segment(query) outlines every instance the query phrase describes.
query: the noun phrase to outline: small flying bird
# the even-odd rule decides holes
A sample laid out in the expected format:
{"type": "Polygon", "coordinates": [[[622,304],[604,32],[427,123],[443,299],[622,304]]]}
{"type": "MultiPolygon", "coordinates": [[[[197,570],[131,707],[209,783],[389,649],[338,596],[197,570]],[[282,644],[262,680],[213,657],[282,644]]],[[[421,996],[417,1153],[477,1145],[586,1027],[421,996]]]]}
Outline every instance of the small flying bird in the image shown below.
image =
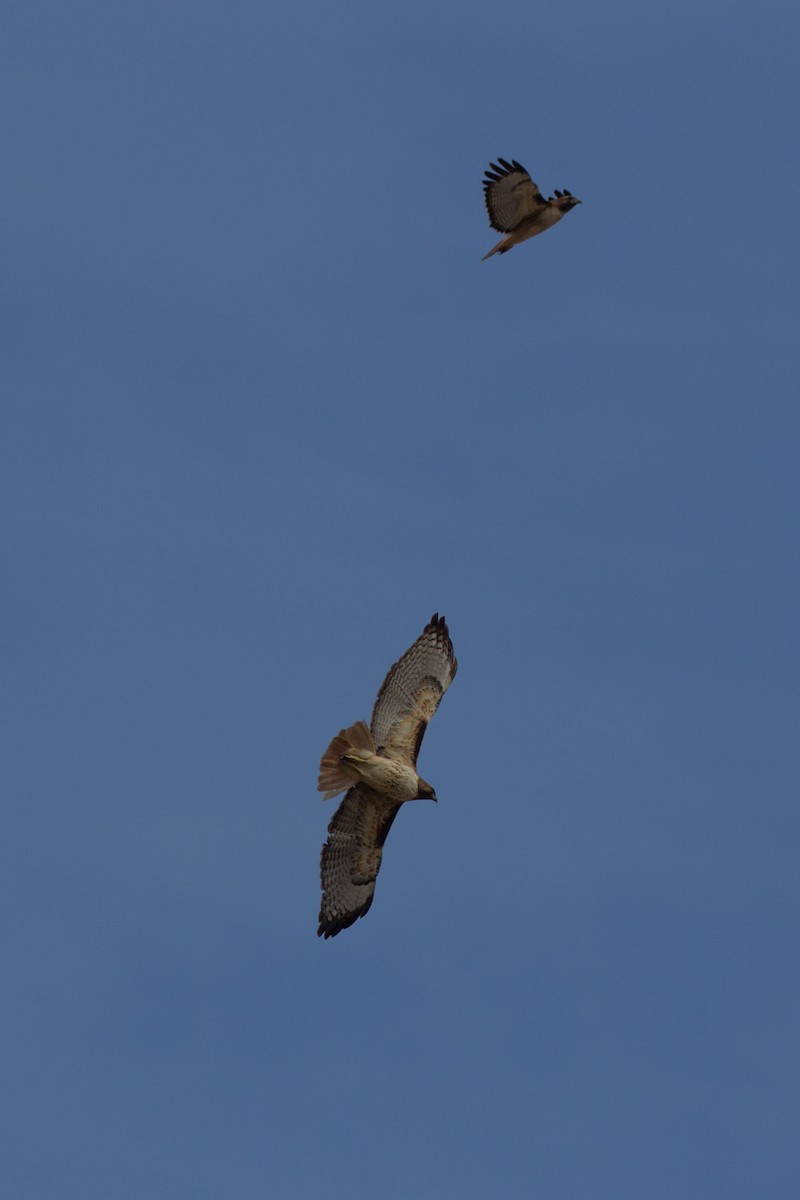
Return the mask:
{"type": "Polygon", "coordinates": [[[417,774],[416,763],[425,730],[458,668],[445,619],[435,613],[417,640],[390,669],[375,702],[370,728],[362,720],[341,731],[331,742],[321,760],[318,787],[326,801],[347,788],[346,794],[330,823],[321,858],[322,903],[319,918],[318,937],[331,938],[366,914],[372,903],[384,842],[401,805],[412,799],[436,799],[435,790],[417,774]]]}
{"type": "Polygon", "coordinates": [[[492,248],[482,261],[497,253],[503,254],[519,243],[533,237],[554,225],[569,211],[581,202],[567,190],[555,192],[555,196],[545,199],[525,168],[514,159],[510,163],[500,157],[498,164],[490,163],[491,170],[486,170],[483,182],[486,206],[492,228],[509,235],[492,248]]]}

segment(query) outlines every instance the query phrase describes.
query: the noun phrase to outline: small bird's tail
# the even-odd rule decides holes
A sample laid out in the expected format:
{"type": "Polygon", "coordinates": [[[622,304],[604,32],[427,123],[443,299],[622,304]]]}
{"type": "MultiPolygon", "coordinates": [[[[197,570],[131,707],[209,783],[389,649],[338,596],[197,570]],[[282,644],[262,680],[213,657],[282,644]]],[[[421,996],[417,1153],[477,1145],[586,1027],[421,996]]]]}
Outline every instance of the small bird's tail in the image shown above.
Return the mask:
{"type": "Polygon", "coordinates": [[[498,243],[483,257],[481,261],[484,261],[496,253],[500,253],[501,254],[507,252],[512,246],[514,244],[510,236],[509,238],[505,238],[498,243]]]}
{"type": "Polygon", "coordinates": [[[350,787],[358,780],[358,775],[347,767],[342,756],[351,755],[375,754],[375,746],[371,733],[365,722],[359,721],[345,729],[341,730],[332,741],[322,757],[317,787],[327,801],[350,787]]]}

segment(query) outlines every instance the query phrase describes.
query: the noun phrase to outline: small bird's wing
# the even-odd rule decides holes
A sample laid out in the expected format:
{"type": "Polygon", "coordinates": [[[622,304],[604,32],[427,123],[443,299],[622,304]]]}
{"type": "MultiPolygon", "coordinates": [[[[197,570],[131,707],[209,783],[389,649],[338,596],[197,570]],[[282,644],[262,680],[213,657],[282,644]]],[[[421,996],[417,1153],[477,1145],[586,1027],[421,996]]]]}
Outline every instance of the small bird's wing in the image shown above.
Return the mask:
{"type": "Polygon", "coordinates": [[[418,754],[425,730],[443,695],[456,675],[457,664],[445,619],[434,614],[418,639],[390,669],[377,697],[372,716],[371,729],[378,753],[410,765],[415,769],[418,754]]]}
{"type": "Polygon", "coordinates": [[[499,232],[509,233],[514,231],[522,221],[548,204],[524,167],[515,160],[510,163],[500,157],[497,164],[490,163],[491,170],[486,169],[483,182],[486,206],[491,226],[499,232]]]}
{"type": "Polygon", "coordinates": [[[387,800],[362,784],[358,784],[349,789],[330,822],[327,840],[322,849],[321,862],[322,901],[319,917],[318,935],[327,938],[334,936],[366,914],[372,903],[377,875],[381,864],[383,844],[401,804],[387,800]]]}

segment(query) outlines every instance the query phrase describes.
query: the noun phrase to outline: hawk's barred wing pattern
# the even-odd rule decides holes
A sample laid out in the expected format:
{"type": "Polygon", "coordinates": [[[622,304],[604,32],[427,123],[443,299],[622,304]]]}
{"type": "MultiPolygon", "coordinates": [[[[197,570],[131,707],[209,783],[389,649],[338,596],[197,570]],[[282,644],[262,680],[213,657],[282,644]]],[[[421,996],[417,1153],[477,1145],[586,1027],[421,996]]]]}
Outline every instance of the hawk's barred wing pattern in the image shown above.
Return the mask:
{"type": "Polygon", "coordinates": [[[366,914],[372,903],[377,875],[380,867],[384,842],[401,804],[389,801],[362,785],[356,785],[349,790],[330,822],[327,840],[322,849],[321,867],[322,900],[319,918],[318,937],[331,938],[366,914]]]}
{"type": "Polygon", "coordinates": [[[378,753],[404,761],[415,767],[424,733],[444,694],[456,675],[457,664],[445,619],[434,614],[418,639],[390,669],[377,697],[372,716],[371,729],[378,753]]]}
{"type": "Polygon", "coordinates": [[[508,162],[500,157],[497,164],[491,163],[483,181],[486,206],[491,226],[499,232],[511,232],[525,219],[548,204],[525,168],[515,160],[508,162]]]}

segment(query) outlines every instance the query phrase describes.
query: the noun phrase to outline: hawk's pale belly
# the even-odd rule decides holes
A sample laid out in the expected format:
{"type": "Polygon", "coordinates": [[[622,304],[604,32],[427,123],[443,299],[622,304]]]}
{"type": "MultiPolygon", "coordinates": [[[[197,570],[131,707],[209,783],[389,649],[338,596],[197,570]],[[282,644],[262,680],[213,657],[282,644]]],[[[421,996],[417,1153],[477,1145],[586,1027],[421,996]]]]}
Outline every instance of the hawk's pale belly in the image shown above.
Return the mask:
{"type": "Polygon", "coordinates": [[[416,798],[419,786],[418,775],[413,769],[399,762],[382,756],[366,754],[347,755],[344,760],[349,770],[353,772],[356,781],[361,781],[382,795],[398,801],[403,801],[416,798]]]}

